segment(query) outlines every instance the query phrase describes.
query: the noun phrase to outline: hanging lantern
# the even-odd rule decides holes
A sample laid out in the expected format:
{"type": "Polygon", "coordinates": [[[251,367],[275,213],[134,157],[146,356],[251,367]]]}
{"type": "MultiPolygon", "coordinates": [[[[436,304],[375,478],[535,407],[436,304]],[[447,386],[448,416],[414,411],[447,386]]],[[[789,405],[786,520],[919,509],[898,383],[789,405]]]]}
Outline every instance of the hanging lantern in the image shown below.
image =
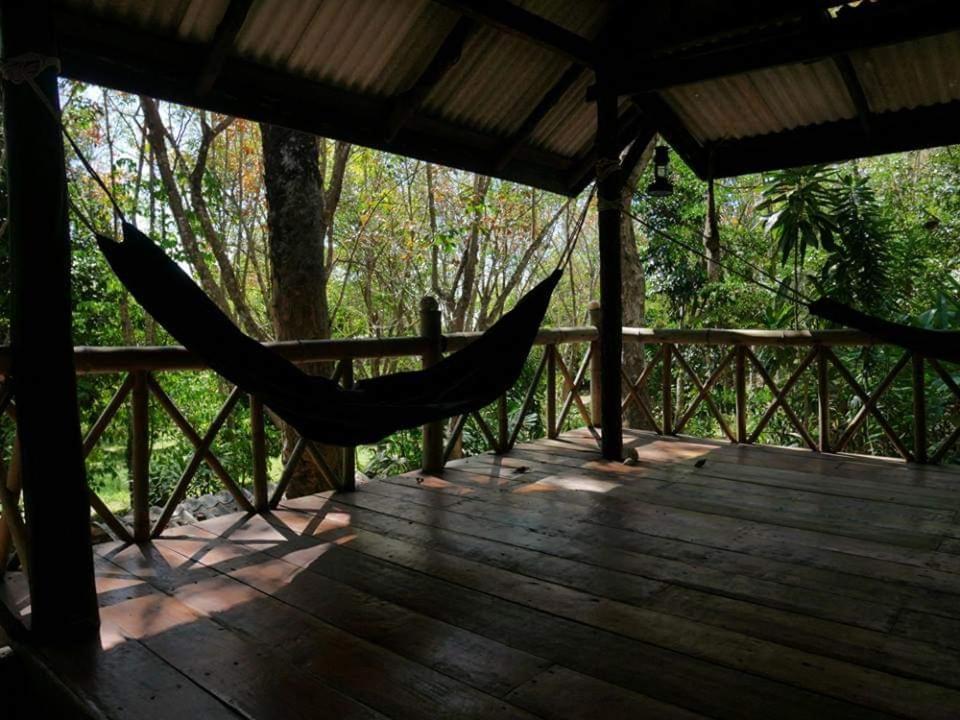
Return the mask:
{"type": "Polygon", "coordinates": [[[664,145],[656,146],[654,157],[654,182],[649,185],[647,189],[648,194],[655,197],[665,197],[671,195],[673,191],[673,185],[669,178],[669,148],[664,145]]]}

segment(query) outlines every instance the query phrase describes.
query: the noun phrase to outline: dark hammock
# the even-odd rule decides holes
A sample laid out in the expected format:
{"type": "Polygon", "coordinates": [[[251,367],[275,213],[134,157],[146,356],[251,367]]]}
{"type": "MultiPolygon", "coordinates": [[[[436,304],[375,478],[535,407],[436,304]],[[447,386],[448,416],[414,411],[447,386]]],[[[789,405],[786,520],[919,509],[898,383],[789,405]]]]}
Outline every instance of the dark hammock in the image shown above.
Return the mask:
{"type": "Polygon", "coordinates": [[[953,331],[929,330],[891,322],[863,313],[837,301],[827,298],[821,298],[809,304],[808,308],[812,314],[835,323],[860,330],[869,334],[880,340],[899,346],[923,356],[953,362],[960,362],[960,333],[953,331]]]}
{"type": "Polygon", "coordinates": [[[335,445],[352,446],[377,442],[395,431],[479,410],[507,391],[519,377],[563,270],[557,269],[522,298],[515,307],[471,344],[425,370],[397,373],[358,382],[354,389],[344,389],[331,379],[308,375],[277,353],[241,332],[174,261],[146,236],[131,225],[123,223],[123,244],[98,234],[98,243],[110,266],[132,295],[172,336],[224,378],[260,400],[307,439],[335,445]]]}

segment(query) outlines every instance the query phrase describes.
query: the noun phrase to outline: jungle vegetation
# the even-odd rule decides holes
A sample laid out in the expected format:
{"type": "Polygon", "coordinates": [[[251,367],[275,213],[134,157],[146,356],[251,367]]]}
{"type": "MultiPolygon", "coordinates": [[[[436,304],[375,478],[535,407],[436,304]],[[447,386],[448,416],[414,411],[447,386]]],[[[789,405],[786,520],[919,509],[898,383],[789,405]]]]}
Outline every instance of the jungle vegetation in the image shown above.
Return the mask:
{"type": "MultiPolygon", "coordinates": [[[[297,296],[323,315],[315,326],[297,324],[296,307],[277,300],[281,258],[271,240],[264,156],[283,174],[295,138],[270,137],[257,124],[65,81],[61,87],[65,122],[130,216],[186,268],[245,331],[263,340],[295,336],[297,327],[336,337],[416,335],[420,297],[431,294],[439,299],[446,331],[483,330],[556,263],[588,201],[583,233],[547,320],[552,325],[585,325],[588,301],[597,298],[596,210],[588,190],[572,200],[503,181],[326,140],[317,140],[296,171],[319,180],[319,194],[308,198],[303,243],[315,242],[316,276],[297,296]]],[[[672,156],[673,195],[662,199],[644,195],[652,170],[636,173],[631,209],[642,221],[625,234],[637,251],[626,256],[642,282],[630,285],[624,300],[635,318],[652,327],[822,328],[800,305],[756,285],[757,267],[807,295],[826,294],[883,317],[935,328],[960,328],[960,148],[947,148],[715,181],[721,266],[708,272],[706,260],[671,239],[703,248],[707,202],[706,185],[672,156]]],[[[75,341],[83,345],[154,345],[172,342],[133,301],[110,272],[83,224],[72,225],[75,341]]],[[[127,416],[121,415],[87,462],[90,481],[116,509],[125,506],[128,462],[127,416]]],[[[157,408],[151,414],[151,487],[155,504],[164,500],[194,448],[157,408]]],[[[208,373],[163,373],[160,382],[195,426],[209,424],[228,388],[215,375],[208,373]]],[[[415,468],[419,461],[419,433],[406,431],[359,453],[359,470],[374,475],[415,468]]],[[[214,449],[233,476],[247,483],[251,475],[247,410],[240,407],[221,434],[214,449]]],[[[119,230],[107,200],[68,151],[70,199],[104,231],[119,230]]],[[[874,385],[899,356],[895,349],[867,348],[844,351],[843,359],[865,386],[874,385]]],[[[79,407],[88,428],[120,381],[114,376],[81,377],[79,407]]],[[[931,376],[931,435],[948,433],[958,419],[953,396],[931,376]]],[[[881,405],[890,422],[909,435],[910,409],[909,377],[897,381],[881,405]]],[[[791,394],[794,409],[816,427],[816,398],[812,373],[791,394]]],[[[853,451],[893,455],[876,425],[868,421],[854,439],[853,451]]],[[[797,351],[779,350],[762,354],[770,372],[781,378],[797,364],[797,351]]],[[[359,378],[412,367],[414,360],[381,359],[357,364],[359,378]]],[[[691,348],[683,353],[704,378],[719,360],[721,349],[691,348]]],[[[763,434],[764,443],[799,445],[792,427],[778,416],[763,434]]],[[[702,408],[685,432],[718,437],[718,426],[702,408]]],[[[852,393],[837,393],[837,420],[856,412],[859,401],[852,393]]],[[[733,407],[733,383],[722,379],[715,389],[718,405],[727,412],[733,407]]],[[[542,436],[541,397],[525,422],[528,437],[542,436]]],[[[467,453],[483,450],[483,436],[468,424],[463,443],[467,453]]],[[[282,434],[272,429],[269,438],[275,479],[280,462],[282,434]]],[[[0,304],[8,304],[5,242],[0,261],[0,304]]],[[[750,399],[760,413],[772,398],[759,382],[750,399]]],[[[197,493],[217,487],[204,468],[193,490],[197,493]]],[[[694,388],[680,380],[675,391],[681,403],[693,398],[694,388]]],[[[508,406],[516,414],[524,388],[521,382],[508,406]]]]}

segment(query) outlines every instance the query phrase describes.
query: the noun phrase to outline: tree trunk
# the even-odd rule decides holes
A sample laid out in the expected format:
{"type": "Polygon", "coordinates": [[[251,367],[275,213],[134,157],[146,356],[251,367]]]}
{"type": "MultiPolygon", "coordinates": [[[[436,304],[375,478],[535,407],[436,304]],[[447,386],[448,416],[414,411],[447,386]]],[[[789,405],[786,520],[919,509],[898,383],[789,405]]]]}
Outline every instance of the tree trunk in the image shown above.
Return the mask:
{"type": "MultiPolygon", "coordinates": [[[[633,220],[624,211],[621,215],[622,308],[624,326],[642,327],[645,323],[645,279],[644,270],[638,254],[637,241],[633,220]]],[[[656,143],[654,138],[638,157],[633,168],[624,168],[626,176],[621,195],[622,206],[625,211],[629,210],[637,182],[651,160],[656,143]]],[[[645,366],[644,350],[641,344],[628,340],[623,347],[623,367],[627,377],[634,381],[642,372],[645,366]]],[[[653,429],[647,419],[632,401],[627,407],[624,418],[624,426],[642,429],[653,429]]],[[[640,393],[641,397],[647,397],[647,393],[640,393]]]]}
{"type": "MultiPolygon", "coordinates": [[[[261,123],[264,181],[268,210],[269,250],[272,286],[272,313],[276,340],[317,339],[329,338],[330,334],[326,289],[325,239],[328,231],[327,218],[333,216],[326,206],[320,164],[320,140],[313,135],[261,123]]],[[[304,460],[293,475],[287,491],[288,497],[295,497],[328,489],[322,476],[309,460],[304,460]]],[[[285,454],[287,458],[297,437],[293,428],[285,427],[285,454]]],[[[316,363],[304,368],[309,372],[330,375],[331,363],[316,363]]],[[[325,458],[331,467],[338,467],[338,449],[324,448],[325,458]]]]}
{"type": "Polygon", "coordinates": [[[707,208],[703,234],[703,242],[707,258],[706,263],[707,279],[712,282],[720,281],[722,277],[721,266],[721,253],[718,218],[716,208],[714,182],[712,178],[708,180],[707,195],[707,208]]]}

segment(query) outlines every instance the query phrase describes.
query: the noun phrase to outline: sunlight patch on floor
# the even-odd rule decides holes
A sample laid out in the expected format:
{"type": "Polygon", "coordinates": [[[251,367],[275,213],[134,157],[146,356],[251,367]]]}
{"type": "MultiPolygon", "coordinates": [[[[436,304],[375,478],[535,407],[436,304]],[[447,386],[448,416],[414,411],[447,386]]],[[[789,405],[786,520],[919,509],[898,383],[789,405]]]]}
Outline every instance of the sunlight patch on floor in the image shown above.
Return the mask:
{"type": "Polygon", "coordinates": [[[541,492],[548,492],[558,490],[570,490],[597,493],[607,493],[621,486],[620,483],[588,477],[572,475],[552,476],[537,481],[514,490],[515,493],[521,494],[541,492]]]}

